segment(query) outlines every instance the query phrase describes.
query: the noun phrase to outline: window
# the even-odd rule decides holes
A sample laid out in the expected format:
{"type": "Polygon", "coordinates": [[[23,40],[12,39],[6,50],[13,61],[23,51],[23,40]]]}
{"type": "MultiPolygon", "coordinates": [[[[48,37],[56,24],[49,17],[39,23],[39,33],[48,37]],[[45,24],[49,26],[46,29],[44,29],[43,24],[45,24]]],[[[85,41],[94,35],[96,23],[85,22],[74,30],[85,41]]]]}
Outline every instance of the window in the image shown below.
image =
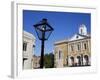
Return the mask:
{"type": "Polygon", "coordinates": [[[33,45],[33,48],[35,48],[35,45],[33,45]]]}
{"type": "Polygon", "coordinates": [[[28,58],[23,58],[23,67],[24,69],[25,62],[28,58]]]}
{"type": "Polygon", "coordinates": [[[89,59],[88,55],[85,55],[84,57],[85,61],[85,65],[89,65],[88,62],[89,64],[89,59]]]}
{"type": "Polygon", "coordinates": [[[76,36],[77,39],[79,36],[76,36]]]}
{"type": "Polygon", "coordinates": [[[59,51],[59,59],[61,59],[61,53],[63,52],[59,51]]]}
{"type": "Polygon", "coordinates": [[[77,48],[78,52],[80,49],[80,45],[78,43],[77,48]]]}
{"type": "Polygon", "coordinates": [[[71,66],[74,66],[74,57],[70,57],[71,61],[71,66]]]}
{"type": "Polygon", "coordinates": [[[71,46],[71,51],[73,51],[74,50],[74,46],[72,44],[71,46]]]}
{"type": "Polygon", "coordinates": [[[81,33],[82,35],[83,31],[81,28],[81,33]]]}
{"type": "Polygon", "coordinates": [[[87,49],[86,42],[84,45],[84,49],[86,50],[87,49]]]}
{"type": "Polygon", "coordinates": [[[27,49],[27,43],[23,43],[23,51],[26,51],[27,49]]]}

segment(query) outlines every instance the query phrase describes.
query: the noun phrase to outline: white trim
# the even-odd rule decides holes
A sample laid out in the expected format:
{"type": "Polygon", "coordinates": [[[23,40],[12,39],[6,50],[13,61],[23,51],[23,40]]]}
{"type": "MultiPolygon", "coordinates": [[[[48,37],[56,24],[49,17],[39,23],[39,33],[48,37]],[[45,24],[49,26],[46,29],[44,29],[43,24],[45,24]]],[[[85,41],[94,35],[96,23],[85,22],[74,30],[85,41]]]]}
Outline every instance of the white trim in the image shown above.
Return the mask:
{"type": "Polygon", "coordinates": [[[11,16],[12,14],[11,19],[11,23],[12,21],[11,28],[12,26],[11,31],[12,36],[11,34],[12,40],[11,38],[12,42],[11,40],[12,45],[11,48],[12,46],[11,50],[12,48],[11,53],[11,62],[12,60],[11,65],[11,77],[16,78],[17,75],[18,77],[18,72],[17,65],[18,67],[17,59],[18,55],[17,57],[17,50],[18,52],[17,47],[17,38],[19,38],[15,35],[17,35],[17,23],[16,25],[17,19],[17,14],[16,16],[17,9],[16,11],[17,8],[16,3],[12,2],[11,7],[11,16]]]}

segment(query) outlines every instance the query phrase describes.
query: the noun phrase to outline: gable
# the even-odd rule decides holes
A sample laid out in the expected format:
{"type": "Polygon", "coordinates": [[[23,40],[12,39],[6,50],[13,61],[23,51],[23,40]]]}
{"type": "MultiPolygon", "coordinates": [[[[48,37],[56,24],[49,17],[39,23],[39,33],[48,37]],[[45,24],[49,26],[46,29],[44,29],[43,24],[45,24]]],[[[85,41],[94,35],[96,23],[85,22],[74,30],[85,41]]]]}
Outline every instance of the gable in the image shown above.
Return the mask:
{"type": "Polygon", "coordinates": [[[72,36],[69,40],[70,41],[72,41],[82,39],[83,39],[87,37],[82,35],[76,34],[72,36]]]}

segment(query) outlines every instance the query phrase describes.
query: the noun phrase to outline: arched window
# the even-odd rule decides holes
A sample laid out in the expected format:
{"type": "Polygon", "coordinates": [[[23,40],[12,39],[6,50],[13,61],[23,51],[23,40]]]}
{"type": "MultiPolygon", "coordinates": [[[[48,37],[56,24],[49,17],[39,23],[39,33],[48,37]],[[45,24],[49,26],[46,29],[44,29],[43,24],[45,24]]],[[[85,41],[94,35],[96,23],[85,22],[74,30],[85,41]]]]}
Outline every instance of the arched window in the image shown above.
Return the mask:
{"type": "Polygon", "coordinates": [[[81,28],[81,34],[83,34],[83,30],[81,28]]]}
{"type": "Polygon", "coordinates": [[[71,61],[71,66],[74,66],[74,57],[70,57],[71,61]]]}
{"type": "Polygon", "coordinates": [[[78,64],[76,65],[81,66],[81,57],[79,56],[77,56],[78,62],[78,64]]]}
{"type": "Polygon", "coordinates": [[[84,55],[85,63],[85,65],[89,65],[89,59],[88,55],[84,55]]]}

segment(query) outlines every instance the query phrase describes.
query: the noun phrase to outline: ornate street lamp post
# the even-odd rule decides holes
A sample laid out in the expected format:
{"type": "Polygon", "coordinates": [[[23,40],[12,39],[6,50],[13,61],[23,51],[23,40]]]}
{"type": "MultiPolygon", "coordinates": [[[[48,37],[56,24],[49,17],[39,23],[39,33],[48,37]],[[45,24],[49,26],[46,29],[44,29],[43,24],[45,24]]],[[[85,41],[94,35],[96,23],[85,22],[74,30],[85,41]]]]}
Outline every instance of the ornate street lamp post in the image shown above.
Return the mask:
{"type": "Polygon", "coordinates": [[[44,43],[46,39],[47,41],[50,35],[54,29],[51,27],[47,21],[47,19],[43,18],[45,19],[43,19],[38,23],[34,25],[34,27],[36,31],[37,35],[39,39],[40,41],[41,39],[41,55],[40,64],[40,68],[43,68],[44,60],[44,43]]]}

